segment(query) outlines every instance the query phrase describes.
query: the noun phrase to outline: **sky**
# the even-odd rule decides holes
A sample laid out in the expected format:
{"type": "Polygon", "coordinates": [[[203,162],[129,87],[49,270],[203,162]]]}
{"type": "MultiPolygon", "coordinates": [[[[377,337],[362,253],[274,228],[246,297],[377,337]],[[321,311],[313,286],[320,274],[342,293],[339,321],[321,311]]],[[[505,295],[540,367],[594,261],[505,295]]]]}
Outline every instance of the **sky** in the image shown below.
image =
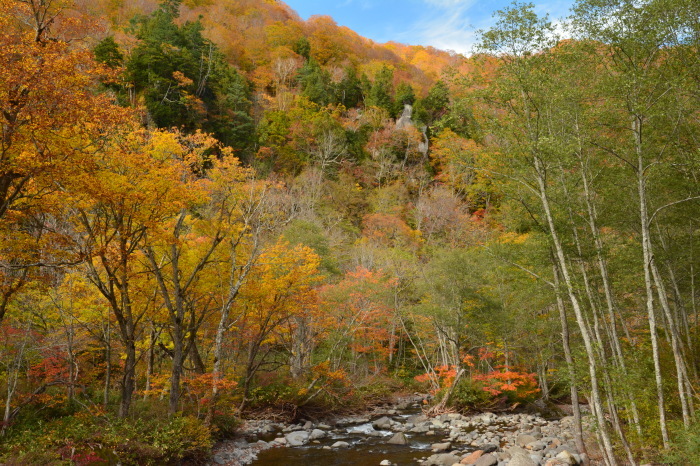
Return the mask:
{"type": "MultiPolygon", "coordinates": [[[[476,39],[476,29],[488,29],[493,22],[492,17],[494,12],[511,4],[511,0],[341,0],[334,1],[323,0],[283,0],[305,20],[312,15],[329,15],[340,25],[346,26],[363,36],[380,43],[394,41],[412,45],[430,45],[440,49],[469,54],[476,39]]],[[[548,14],[553,21],[566,16],[573,0],[530,0],[535,4],[537,13],[541,15],[548,14]]]]}

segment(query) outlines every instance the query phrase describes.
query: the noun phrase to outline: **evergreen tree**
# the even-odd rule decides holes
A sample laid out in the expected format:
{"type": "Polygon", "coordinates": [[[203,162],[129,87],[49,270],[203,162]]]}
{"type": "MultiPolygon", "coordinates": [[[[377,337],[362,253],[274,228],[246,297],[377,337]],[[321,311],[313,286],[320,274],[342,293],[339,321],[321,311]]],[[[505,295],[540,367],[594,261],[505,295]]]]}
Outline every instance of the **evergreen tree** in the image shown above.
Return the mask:
{"type": "Polygon", "coordinates": [[[375,75],[374,81],[369,89],[366,105],[370,106],[374,106],[385,109],[391,114],[393,110],[394,105],[392,96],[393,92],[393,70],[387,66],[383,66],[375,75]]]}

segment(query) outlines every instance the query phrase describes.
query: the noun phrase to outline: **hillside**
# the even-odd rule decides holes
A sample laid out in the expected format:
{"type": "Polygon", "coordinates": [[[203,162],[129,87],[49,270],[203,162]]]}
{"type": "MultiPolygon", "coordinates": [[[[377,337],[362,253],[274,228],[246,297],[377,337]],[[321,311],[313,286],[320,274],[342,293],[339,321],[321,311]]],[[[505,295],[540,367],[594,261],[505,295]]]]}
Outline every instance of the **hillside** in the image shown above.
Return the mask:
{"type": "Polygon", "coordinates": [[[0,0],[0,388],[4,400],[0,461],[4,464],[179,464],[208,462],[214,444],[259,427],[261,435],[290,433],[305,447],[291,452],[342,455],[343,442],[329,452],[310,438],[351,432],[314,431],[334,416],[362,413],[405,393],[416,393],[430,420],[415,416],[361,423],[368,449],[392,428],[401,430],[395,454],[426,455],[425,436],[451,440],[430,447],[452,452],[427,461],[509,460],[516,464],[693,464],[697,461],[700,355],[698,269],[700,91],[698,2],[683,0],[579,0],[568,26],[574,38],[559,40],[559,28],[529,4],[514,4],[496,13],[492,27],[480,33],[479,54],[468,58],[425,47],[368,41],[324,16],[303,21],[282,2],[210,0],[193,2],[0,0]],[[553,408],[571,410],[572,418],[547,421],[525,413],[553,408]],[[478,412],[479,433],[459,413],[478,412]]]}

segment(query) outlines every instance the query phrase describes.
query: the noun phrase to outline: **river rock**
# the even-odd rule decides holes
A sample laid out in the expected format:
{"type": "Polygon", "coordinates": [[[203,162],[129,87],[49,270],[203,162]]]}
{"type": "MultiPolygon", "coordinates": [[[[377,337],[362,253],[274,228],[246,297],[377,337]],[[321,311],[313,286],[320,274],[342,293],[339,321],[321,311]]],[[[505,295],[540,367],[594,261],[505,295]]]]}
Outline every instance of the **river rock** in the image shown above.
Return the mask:
{"type": "Polygon", "coordinates": [[[521,447],[525,447],[529,444],[537,441],[537,439],[531,435],[527,434],[522,434],[517,436],[516,440],[516,444],[521,447]]]}
{"type": "Polygon", "coordinates": [[[388,444],[402,445],[406,445],[408,444],[408,440],[404,434],[399,432],[395,434],[392,438],[387,441],[388,444]]]}
{"type": "Polygon", "coordinates": [[[460,461],[460,458],[450,453],[444,453],[442,454],[437,454],[431,456],[421,464],[424,466],[451,466],[460,461]]]}
{"type": "Polygon", "coordinates": [[[380,462],[380,466],[391,466],[392,464],[390,460],[385,459],[380,462]]]}
{"type": "Polygon", "coordinates": [[[450,449],[451,447],[451,443],[449,442],[445,442],[443,443],[436,443],[431,445],[431,449],[432,451],[437,453],[444,452],[450,449]]]}
{"type": "Polygon", "coordinates": [[[490,453],[495,452],[498,448],[498,446],[494,444],[484,444],[479,447],[484,453],[490,453]]]}
{"type": "Polygon", "coordinates": [[[464,457],[460,462],[460,464],[468,465],[476,463],[476,462],[484,453],[485,452],[481,450],[477,450],[464,457]]]}
{"type": "Polygon", "coordinates": [[[411,423],[415,425],[417,425],[427,421],[430,419],[425,415],[420,414],[422,415],[417,415],[411,416],[407,419],[407,423],[411,423]]]}
{"type": "Polygon", "coordinates": [[[551,458],[553,459],[549,459],[545,462],[544,466],[567,466],[570,464],[555,458],[551,458]]]}
{"type": "Polygon", "coordinates": [[[310,434],[309,439],[312,440],[316,440],[324,438],[328,435],[325,431],[318,429],[314,429],[310,434]]]}
{"type": "Polygon", "coordinates": [[[338,441],[331,445],[331,448],[346,448],[350,446],[351,445],[347,442],[343,441],[338,441]]]}
{"type": "Polygon", "coordinates": [[[546,447],[545,443],[541,441],[537,441],[529,443],[526,446],[527,449],[534,451],[540,451],[545,449],[546,447]]]}
{"type": "Polygon", "coordinates": [[[377,430],[383,430],[390,429],[392,425],[392,420],[385,416],[375,420],[372,424],[372,426],[377,430]]]}
{"type": "Polygon", "coordinates": [[[576,459],[573,454],[568,451],[569,450],[564,450],[556,455],[556,459],[570,465],[576,465],[577,463],[576,459]]]}
{"type": "Polygon", "coordinates": [[[539,462],[535,462],[529,455],[518,453],[511,457],[510,461],[506,464],[509,466],[537,466],[539,462]]]}
{"type": "Polygon", "coordinates": [[[431,421],[433,428],[439,429],[443,429],[445,428],[445,424],[441,421],[437,419],[434,419],[431,421]]]}
{"type": "Polygon", "coordinates": [[[475,466],[494,466],[498,464],[498,460],[495,456],[490,454],[486,454],[478,458],[476,462],[475,461],[475,466]]]}
{"type": "Polygon", "coordinates": [[[267,424],[260,428],[260,433],[264,435],[274,433],[276,429],[275,428],[273,425],[269,424],[267,424]]]}
{"type": "Polygon", "coordinates": [[[285,435],[286,440],[288,445],[293,446],[301,446],[307,443],[309,440],[310,435],[309,432],[303,431],[296,431],[285,435]]]}
{"type": "Polygon", "coordinates": [[[416,426],[410,429],[410,432],[415,433],[427,433],[430,429],[429,427],[422,425],[420,426],[416,426]]]}

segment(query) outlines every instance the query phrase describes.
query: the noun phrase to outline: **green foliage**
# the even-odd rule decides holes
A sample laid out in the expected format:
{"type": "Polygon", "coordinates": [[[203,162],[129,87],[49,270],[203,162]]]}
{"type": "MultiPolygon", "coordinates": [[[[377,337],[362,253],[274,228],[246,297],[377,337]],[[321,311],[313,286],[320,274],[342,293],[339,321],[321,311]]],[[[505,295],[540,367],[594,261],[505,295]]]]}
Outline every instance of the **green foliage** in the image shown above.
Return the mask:
{"type": "Polygon", "coordinates": [[[102,63],[112,68],[116,68],[122,65],[124,56],[115,40],[113,36],[108,36],[97,44],[94,49],[95,58],[97,62],[102,63]]]}
{"type": "Polygon", "coordinates": [[[450,94],[448,86],[442,80],[438,80],[431,88],[425,98],[417,102],[415,112],[415,119],[429,127],[433,125],[448,112],[450,101],[450,94]]]}
{"type": "Polygon", "coordinates": [[[358,106],[362,101],[363,96],[362,89],[362,81],[358,78],[356,69],[350,66],[345,69],[345,75],[341,81],[334,86],[335,98],[335,103],[341,104],[346,108],[353,108],[358,106]]]}
{"type": "Polygon", "coordinates": [[[367,95],[366,102],[366,106],[373,106],[385,109],[391,114],[393,113],[394,105],[392,96],[393,94],[393,70],[387,66],[383,66],[376,74],[367,95]]]}
{"type": "Polygon", "coordinates": [[[404,104],[413,105],[416,99],[413,87],[409,84],[405,82],[400,82],[396,88],[394,99],[394,108],[392,113],[395,118],[400,117],[404,109],[404,104]]]}
{"type": "Polygon", "coordinates": [[[700,457],[700,422],[694,422],[687,430],[679,426],[675,431],[674,440],[669,451],[663,455],[662,461],[666,464],[676,466],[693,465],[697,465],[700,457]]]}
{"type": "MultiPolygon", "coordinates": [[[[454,390],[450,399],[450,405],[458,409],[466,411],[485,407],[491,400],[491,396],[484,388],[483,384],[468,377],[463,377],[458,383],[454,390]]],[[[442,392],[436,395],[437,400],[441,398],[442,392]]]]}
{"type": "Polygon", "coordinates": [[[295,220],[285,229],[282,235],[292,246],[301,244],[312,248],[321,258],[321,266],[327,273],[334,274],[340,274],[337,261],[333,256],[330,248],[328,238],[318,224],[302,220],[295,220]]]}
{"type": "MultiPolygon", "coordinates": [[[[181,127],[188,131],[200,129],[213,133],[220,141],[237,149],[244,149],[251,143],[254,130],[251,114],[251,91],[246,79],[227,63],[224,57],[215,44],[202,35],[204,28],[199,20],[178,26],[175,21],[179,14],[179,1],[165,1],[152,15],[133,18],[132,25],[136,35],[141,41],[133,50],[126,64],[126,78],[143,98],[150,115],[156,125],[162,128],[181,127]]],[[[108,42],[100,48],[103,55],[109,53],[108,42]]]]}
{"type": "Polygon", "coordinates": [[[311,46],[308,39],[305,37],[300,37],[295,43],[293,47],[294,52],[308,60],[310,59],[311,46]]]}
{"type": "Polygon", "coordinates": [[[330,78],[328,72],[322,69],[316,60],[310,59],[305,64],[298,72],[298,79],[302,90],[302,94],[311,101],[319,105],[324,106],[330,103],[332,96],[330,78]]]}
{"type": "Polygon", "coordinates": [[[241,418],[235,414],[230,412],[216,411],[212,417],[212,424],[214,432],[214,436],[218,439],[223,439],[232,438],[241,424],[241,418]]]}

